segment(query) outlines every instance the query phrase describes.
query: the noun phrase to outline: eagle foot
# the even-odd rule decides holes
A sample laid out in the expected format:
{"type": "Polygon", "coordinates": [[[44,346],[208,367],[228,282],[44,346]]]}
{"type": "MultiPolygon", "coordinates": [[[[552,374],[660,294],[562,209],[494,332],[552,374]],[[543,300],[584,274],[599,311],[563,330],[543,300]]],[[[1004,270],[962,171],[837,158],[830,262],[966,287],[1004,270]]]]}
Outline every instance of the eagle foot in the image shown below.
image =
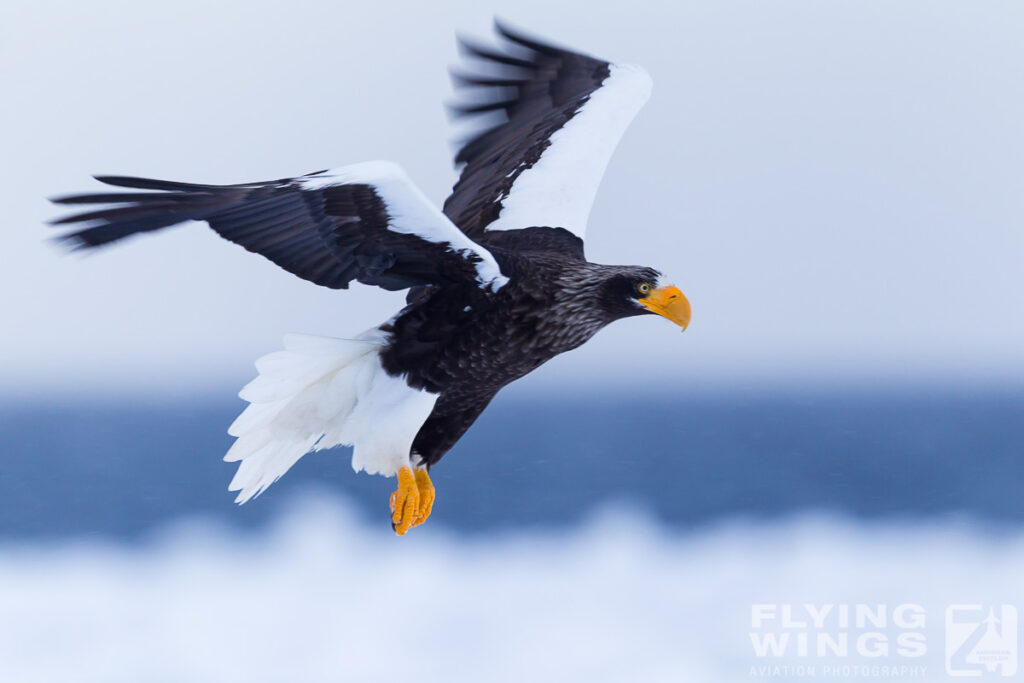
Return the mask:
{"type": "Polygon", "coordinates": [[[409,467],[401,467],[397,473],[398,485],[396,491],[392,493],[390,500],[390,506],[392,514],[392,526],[397,535],[403,535],[412,527],[423,523],[430,515],[435,497],[435,491],[428,474],[425,470],[416,470],[415,475],[409,467]]]}
{"type": "Polygon", "coordinates": [[[417,469],[414,474],[420,498],[417,510],[416,518],[412,525],[415,526],[423,523],[430,516],[435,498],[435,490],[426,469],[417,469]]]}

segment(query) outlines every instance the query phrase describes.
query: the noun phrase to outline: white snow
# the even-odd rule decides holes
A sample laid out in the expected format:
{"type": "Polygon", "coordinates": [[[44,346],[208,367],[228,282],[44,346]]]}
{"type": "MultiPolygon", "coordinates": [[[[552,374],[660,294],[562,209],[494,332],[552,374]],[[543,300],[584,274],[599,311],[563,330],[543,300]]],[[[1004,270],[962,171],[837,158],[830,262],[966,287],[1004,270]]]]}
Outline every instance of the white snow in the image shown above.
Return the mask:
{"type": "Polygon", "coordinates": [[[355,183],[371,185],[384,202],[391,220],[389,229],[399,233],[412,234],[435,243],[445,244],[453,251],[462,255],[473,254],[480,259],[475,265],[479,282],[495,291],[507,283],[507,278],[501,274],[500,268],[489,251],[471,240],[436,207],[411,180],[400,166],[390,161],[369,161],[326,171],[321,174],[296,179],[296,184],[305,189],[317,189],[355,183]]]}
{"type": "Polygon", "coordinates": [[[536,226],[564,227],[583,239],[591,208],[603,175],[614,151],[629,124],[650,97],[652,83],[647,71],[636,65],[611,65],[609,76],[572,119],[550,137],[550,145],[535,164],[516,179],[508,195],[502,202],[502,209],[497,220],[487,226],[486,230],[505,230],[536,226]]]}
{"type": "MultiPolygon", "coordinates": [[[[527,680],[676,682],[751,681],[750,666],[814,664],[813,658],[758,659],[750,640],[752,604],[815,603],[919,604],[926,610],[926,654],[914,659],[847,659],[850,665],[906,664],[926,667],[924,675],[899,680],[944,681],[944,608],[951,603],[973,602],[1024,606],[1024,533],[1001,533],[969,523],[861,523],[839,518],[809,517],[776,522],[732,521],[688,533],[669,532],[634,512],[609,510],[574,531],[463,538],[446,531],[435,519],[400,539],[391,534],[385,511],[369,525],[334,499],[312,494],[265,532],[246,536],[198,521],[184,522],[138,548],[85,540],[56,544],[0,544],[0,680],[24,683],[294,681],[522,682],[527,680]]],[[[801,680],[842,680],[819,676],[801,680]]]]}

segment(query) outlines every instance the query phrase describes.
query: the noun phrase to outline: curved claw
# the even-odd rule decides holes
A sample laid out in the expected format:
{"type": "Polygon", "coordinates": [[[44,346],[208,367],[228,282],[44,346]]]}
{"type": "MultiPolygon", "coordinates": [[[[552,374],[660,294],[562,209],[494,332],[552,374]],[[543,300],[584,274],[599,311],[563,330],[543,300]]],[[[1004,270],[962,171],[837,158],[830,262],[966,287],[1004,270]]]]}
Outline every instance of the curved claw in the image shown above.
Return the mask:
{"type": "Polygon", "coordinates": [[[416,522],[420,505],[420,493],[410,467],[401,467],[397,473],[398,487],[391,495],[390,504],[392,515],[392,526],[397,535],[404,535],[416,522]]]}

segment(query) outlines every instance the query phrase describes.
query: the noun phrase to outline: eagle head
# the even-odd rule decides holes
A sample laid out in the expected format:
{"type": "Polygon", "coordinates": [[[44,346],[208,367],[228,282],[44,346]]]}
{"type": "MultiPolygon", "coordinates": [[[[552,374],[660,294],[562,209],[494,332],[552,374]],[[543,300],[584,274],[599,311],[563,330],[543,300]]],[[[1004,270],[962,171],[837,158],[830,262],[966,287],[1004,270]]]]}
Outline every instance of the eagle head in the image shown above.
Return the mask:
{"type": "Polygon", "coordinates": [[[685,330],[689,324],[691,317],[691,307],[688,300],[678,287],[669,283],[659,271],[646,267],[627,267],[620,270],[606,280],[603,302],[614,319],[646,314],[650,313],[660,315],[675,323],[685,330]]]}

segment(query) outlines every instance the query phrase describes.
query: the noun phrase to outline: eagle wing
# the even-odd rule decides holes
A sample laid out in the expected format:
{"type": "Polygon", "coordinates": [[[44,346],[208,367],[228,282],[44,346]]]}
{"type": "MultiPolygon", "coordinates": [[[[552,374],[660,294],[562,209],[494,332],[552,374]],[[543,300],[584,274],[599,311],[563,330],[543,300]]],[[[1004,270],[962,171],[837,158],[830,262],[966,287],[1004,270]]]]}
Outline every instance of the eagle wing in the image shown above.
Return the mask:
{"type": "Polygon", "coordinates": [[[496,32],[506,41],[503,51],[493,50],[463,39],[462,49],[480,64],[476,72],[452,73],[457,89],[466,100],[453,108],[457,115],[492,125],[467,141],[457,152],[455,164],[466,164],[443,209],[453,222],[474,239],[482,239],[481,233],[539,227],[563,228],[582,240],[589,213],[602,175],[622,134],[650,95],[651,79],[641,67],[614,64],[527,38],[496,22],[496,32]]]}
{"type": "Polygon", "coordinates": [[[150,232],[191,220],[206,221],[221,236],[263,256],[301,278],[329,288],[346,288],[352,280],[393,290],[423,285],[475,279],[482,287],[497,289],[507,281],[490,252],[465,235],[419,191],[398,166],[389,162],[370,162],[289,179],[236,185],[206,185],[117,176],[96,176],[105,184],[148,191],[76,195],[53,199],[58,204],[101,204],[113,206],[77,214],[54,221],[57,225],[84,223],[88,226],[60,237],[77,248],[98,247],[138,233],[150,232]]]}

